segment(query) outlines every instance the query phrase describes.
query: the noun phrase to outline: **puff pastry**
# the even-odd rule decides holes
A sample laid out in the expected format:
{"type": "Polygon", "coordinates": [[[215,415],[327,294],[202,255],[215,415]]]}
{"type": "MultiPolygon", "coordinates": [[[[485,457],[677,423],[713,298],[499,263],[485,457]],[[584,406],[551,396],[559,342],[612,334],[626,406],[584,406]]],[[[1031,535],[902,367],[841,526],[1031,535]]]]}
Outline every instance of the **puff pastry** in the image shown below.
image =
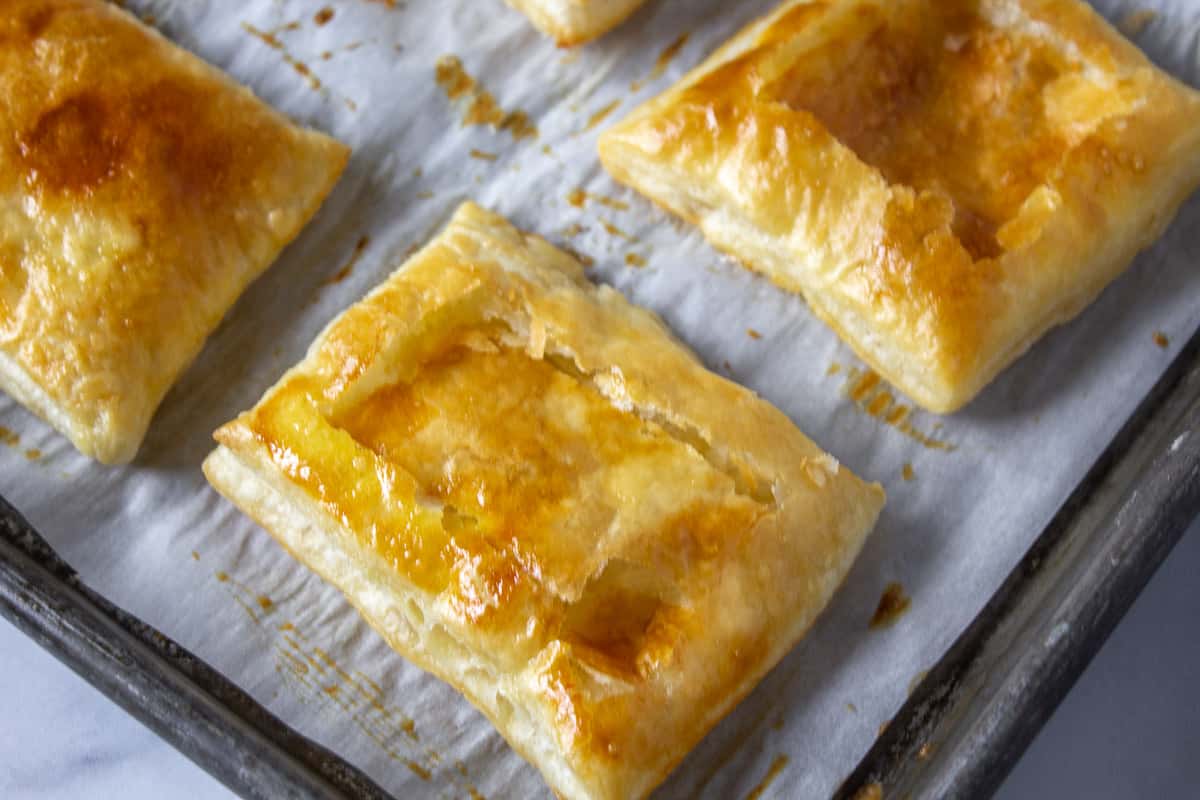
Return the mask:
{"type": "Polygon", "coordinates": [[[785,288],[797,292],[878,372],[930,411],[947,412],[960,408],[1049,328],[1076,315],[1161,232],[1200,179],[1200,95],[1160,71],[1085,4],[1076,0],[796,0],[749,26],[668,92],[642,106],[601,138],[600,157],[612,174],[677,214],[700,225],[712,242],[785,288]]]}
{"type": "Polygon", "coordinates": [[[846,574],[884,502],[881,488],[865,484],[807,439],[784,415],[746,390],[709,373],[650,313],[633,307],[611,288],[591,286],[572,257],[467,203],[439,237],[323,332],[302,362],[279,381],[256,407],[216,432],[220,445],[203,465],[210,482],[319,574],[338,586],[394,648],[463,692],[564,798],[628,798],[645,795],[804,633],[846,574]]]}
{"type": "Polygon", "coordinates": [[[262,272],[315,211],[347,163],[347,148],[325,136],[298,128],[215,69],[178,48],[122,11],[102,0],[7,0],[0,15],[0,89],[5,99],[0,115],[0,387],[65,434],[84,453],[108,463],[132,459],[160,400],[246,285],[262,272]]]}
{"type": "Polygon", "coordinates": [[[537,28],[555,39],[558,44],[565,47],[584,43],[599,37],[617,26],[632,14],[646,0],[506,0],[510,5],[526,14],[537,28]]]}

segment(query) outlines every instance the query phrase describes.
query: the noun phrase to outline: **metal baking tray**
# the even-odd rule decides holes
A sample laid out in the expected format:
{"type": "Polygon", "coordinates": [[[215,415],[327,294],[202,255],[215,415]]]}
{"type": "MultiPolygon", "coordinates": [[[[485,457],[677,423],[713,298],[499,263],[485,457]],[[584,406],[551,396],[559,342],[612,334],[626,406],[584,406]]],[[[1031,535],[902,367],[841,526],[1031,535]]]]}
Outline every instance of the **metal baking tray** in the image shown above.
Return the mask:
{"type": "MultiPolygon", "coordinates": [[[[835,796],[847,799],[874,795],[877,787],[885,797],[986,797],[998,786],[1200,509],[1200,363],[1200,334],[1196,333],[978,616],[918,686],[835,796]]],[[[345,760],[299,735],[208,665],[154,629],[89,590],[22,517],[0,497],[0,612],[72,669],[234,791],[248,798],[390,797],[345,760]]]]}

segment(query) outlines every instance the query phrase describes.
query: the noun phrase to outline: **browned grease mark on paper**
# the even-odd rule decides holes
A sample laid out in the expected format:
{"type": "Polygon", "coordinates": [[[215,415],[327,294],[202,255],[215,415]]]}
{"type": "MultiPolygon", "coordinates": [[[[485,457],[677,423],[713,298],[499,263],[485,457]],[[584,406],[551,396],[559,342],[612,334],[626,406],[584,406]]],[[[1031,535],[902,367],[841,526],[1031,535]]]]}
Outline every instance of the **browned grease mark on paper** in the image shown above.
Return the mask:
{"type": "Polygon", "coordinates": [[[353,252],[347,262],[332,276],[323,282],[322,286],[330,285],[339,283],[349,276],[363,254],[366,248],[369,246],[370,240],[368,236],[364,235],[356,242],[353,252]]]}
{"type": "Polygon", "coordinates": [[[313,21],[318,26],[323,26],[332,20],[335,15],[335,10],[329,6],[325,6],[314,15],[313,21]]]}
{"type": "Polygon", "coordinates": [[[278,607],[266,596],[256,592],[224,571],[215,572],[216,579],[227,586],[231,596],[255,624],[272,635],[274,642],[275,668],[282,680],[303,703],[316,702],[335,705],[390,758],[403,765],[422,780],[430,781],[440,769],[458,789],[479,800],[484,798],[469,781],[465,765],[456,765],[456,773],[442,769],[442,756],[428,745],[418,745],[420,739],[413,719],[388,703],[384,689],[363,672],[346,670],[323,648],[313,643],[293,622],[287,621],[277,625],[264,625],[267,616],[278,607]],[[401,752],[417,747],[418,753],[401,752]]]}
{"type": "Polygon", "coordinates": [[[450,100],[458,103],[463,108],[462,121],[463,126],[486,125],[496,130],[510,133],[514,139],[537,138],[538,130],[524,111],[506,111],[499,106],[493,96],[481,87],[475,79],[467,73],[460,59],[452,55],[446,55],[438,60],[435,70],[436,81],[450,100]]]}
{"type": "Polygon", "coordinates": [[[844,390],[847,396],[865,413],[882,421],[927,448],[949,452],[955,451],[957,446],[936,436],[936,432],[941,426],[936,424],[933,432],[927,433],[915,428],[910,419],[912,408],[896,401],[892,394],[886,390],[880,377],[874,371],[852,368],[848,374],[844,390]]]}
{"type": "Polygon", "coordinates": [[[746,796],[746,800],[757,800],[763,795],[778,776],[786,767],[790,760],[788,756],[781,754],[775,757],[770,766],[766,775],[760,783],[746,796]]]}
{"type": "Polygon", "coordinates": [[[1162,331],[1156,331],[1153,335],[1153,341],[1159,348],[1164,349],[1168,348],[1170,343],[1169,339],[1162,331]]]}
{"type": "Polygon", "coordinates": [[[599,109],[590,116],[584,128],[580,133],[585,133],[591,131],[599,125],[621,104],[621,100],[617,99],[612,101],[599,109]]]}
{"type": "Polygon", "coordinates": [[[630,235],[623,231],[615,225],[605,220],[600,220],[601,225],[608,234],[633,242],[637,240],[630,235]]]}
{"type": "Polygon", "coordinates": [[[577,208],[583,208],[589,200],[617,211],[625,211],[629,209],[629,205],[621,200],[594,193],[589,193],[580,188],[576,188],[569,193],[566,198],[568,203],[577,208]]]}
{"type": "Polygon", "coordinates": [[[1156,11],[1148,9],[1132,11],[1123,16],[1117,24],[1122,33],[1131,38],[1140,35],[1150,23],[1154,21],[1159,15],[1156,11]]]}
{"type": "Polygon", "coordinates": [[[911,600],[906,594],[902,585],[898,582],[892,582],[886,586],[869,624],[870,629],[879,629],[893,625],[911,607],[911,600]]]}
{"type": "Polygon", "coordinates": [[[641,268],[646,266],[646,259],[638,254],[634,253],[628,253],[625,257],[625,263],[629,266],[637,268],[641,268]]]}
{"type": "Polygon", "coordinates": [[[258,39],[272,49],[280,53],[280,57],[295,71],[302,76],[313,90],[319,90],[323,87],[320,80],[309,67],[290,53],[274,33],[267,32],[257,28],[249,23],[243,22],[242,27],[246,32],[258,39]]]}
{"type": "Polygon", "coordinates": [[[916,478],[914,469],[911,463],[905,463],[902,468],[902,477],[904,481],[909,482],[913,481],[916,478]]]}
{"type": "Polygon", "coordinates": [[[244,584],[231,577],[226,571],[216,571],[214,576],[218,582],[227,585],[227,590],[230,596],[255,624],[262,624],[263,618],[270,614],[274,608],[274,602],[265,595],[257,593],[244,584]]]}
{"type": "Polygon", "coordinates": [[[677,56],[690,38],[690,33],[684,33],[664,49],[658,57],[651,71],[645,78],[633,81],[629,89],[634,92],[640,91],[646,84],[653,81],[662,76],[670,62],[677,56]]]}
{"type": "Polygon", "coordinates": [[[758,340],[762,340],[762,334],[754,328],[748,328],[746,332],[751,339],[758,340]]]}

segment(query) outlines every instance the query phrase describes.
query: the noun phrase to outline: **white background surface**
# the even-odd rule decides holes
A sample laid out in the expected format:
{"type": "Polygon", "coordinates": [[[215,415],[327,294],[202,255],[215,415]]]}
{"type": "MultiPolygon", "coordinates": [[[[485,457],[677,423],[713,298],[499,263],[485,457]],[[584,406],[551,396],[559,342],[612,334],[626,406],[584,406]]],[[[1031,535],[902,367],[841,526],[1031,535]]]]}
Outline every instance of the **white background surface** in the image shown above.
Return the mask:
{"type": "MultiPolygon", "coordinates": [[[[1023,800],[1041,797],[1085,797],[1091,800],[1192,796],[1200,781],[1200,638],[1197,634],[1200,601],[1200,519],[1190,529],[1034,743],[998,795],[998,800],[1023,800]]],[[[0,623],[0,797],[12,800],[69,800],[116,797],[132,800],[184,797],[194,800],[231,797],[230,793],[5,622],[0,623]]]]}

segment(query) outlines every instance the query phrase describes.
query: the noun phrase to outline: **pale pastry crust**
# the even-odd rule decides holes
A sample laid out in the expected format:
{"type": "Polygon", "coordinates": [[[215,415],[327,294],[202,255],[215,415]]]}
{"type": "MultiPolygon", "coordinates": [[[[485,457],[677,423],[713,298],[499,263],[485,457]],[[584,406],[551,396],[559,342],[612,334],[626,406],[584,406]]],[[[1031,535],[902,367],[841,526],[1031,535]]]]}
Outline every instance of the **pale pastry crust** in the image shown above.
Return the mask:
{"type": "Polygon", "coordinates": [[[81,452],[107,463],[129,461],[136,452],[157,405],[244,288],[268,266],[317,209],[347,163],[348,149],[326,136],[297,127],[220,72],[177,47],[112,4],[98,0],[8,0],[0,20],[0,90],[6,98],[0,116],[0,387],[65,434],[81,452]]]}
{"type": "Polygon", "coordinates": [[[646,0],[506,0],[510,5],[527,15],[537,28],[554,39],[560,46],[567,47],[584,43],[600,37],[621,23],[643,4],[646,0]]]}
{"type": "Polygon", "coordinates": [[[339,587],[396,650],[459,689],[544,776],[556,793],[565,798],[634,798],[650,793],[699,739],[796,643],[841,583],[883,505],[882,489],[862,482],[806,438],[783,414],[750,392],[711,373],[648,312],[630,305],[615,290],[590,284],[574,258],[468,203],[436,239],[321,333],[302,362],[283,377],[254,408],[215,433],[220,445],[204,464],[209,481],[305,563],[339,587]]]}
{"type": "Polygon", "coordinates": [[[665,94],[647,103],[602,136],[599,156],[613,176],[702,228],[710,241],[785,288],[797,292],[879,373],[927,409],[946,413],[962,407],[1049,328],[1075,316],[1161,233],[1200,180],[1200,95],[1157,69],[1091,9],[1077,0],[797,0],[752,24],[665,94]]]}

